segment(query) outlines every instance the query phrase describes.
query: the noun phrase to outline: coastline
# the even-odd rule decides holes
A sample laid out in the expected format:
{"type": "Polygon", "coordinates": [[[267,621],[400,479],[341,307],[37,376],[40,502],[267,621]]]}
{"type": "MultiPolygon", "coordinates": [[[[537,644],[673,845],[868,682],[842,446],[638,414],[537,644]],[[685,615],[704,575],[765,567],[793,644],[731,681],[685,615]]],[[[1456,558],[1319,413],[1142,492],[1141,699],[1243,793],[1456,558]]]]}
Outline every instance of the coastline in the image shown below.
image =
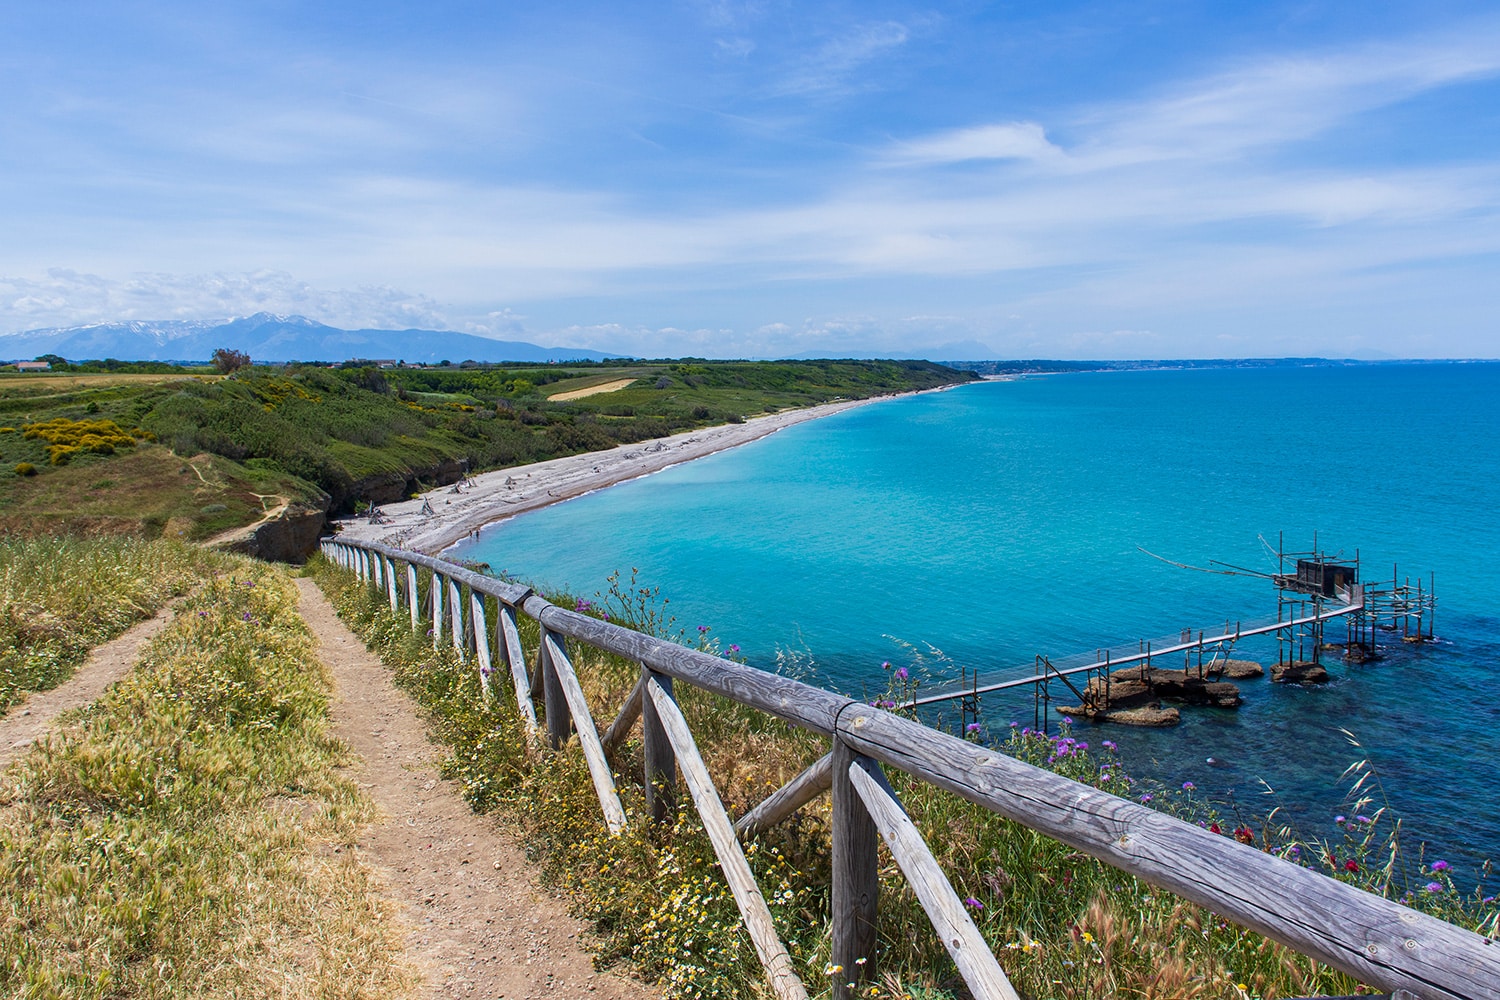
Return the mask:
{"type": "Polygon", "coordinates": [[[343,538],[382,543],[433,555],[475,534],[484,526],[761,439],[783,428],[880,401],[919,393],[903,393],[823,404],[754,417],[740,424],[726,424],[687,431],[666,437],[474,475],[462,483],[427,491],[413,499],[380,506],[381,523],[371,523],[367,517],[349,517],[334,522],[343,538]]]}

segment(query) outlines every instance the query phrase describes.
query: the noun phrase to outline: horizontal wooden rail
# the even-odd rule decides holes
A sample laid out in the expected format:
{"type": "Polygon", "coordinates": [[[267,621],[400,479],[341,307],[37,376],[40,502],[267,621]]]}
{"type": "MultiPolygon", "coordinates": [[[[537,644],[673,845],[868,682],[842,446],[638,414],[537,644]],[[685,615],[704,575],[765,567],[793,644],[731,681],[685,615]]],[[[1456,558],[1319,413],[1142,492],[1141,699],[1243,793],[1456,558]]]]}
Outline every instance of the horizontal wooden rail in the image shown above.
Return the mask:
{"type": "MultiPolygon", "coordinates": [[[[441,595],[440,578],[498,600],[504,648],[524,714],[528,708],[525,663],[513,615],[523,613],[541,624],[539,665],[561,636],[640,663],[645,671],[699,688],[833,739],[838,753],[817,763],[742,820],[742,832],[783,817],[828,787],[837,755],[854,753],[942,788],[1171,892],[1389,993],[1404,991],[1419,1000],[1500,1000],[1500,943],[1161,813],[839,694],[697,651],[553,605],[528,589],[428,556],[369,542],[324,541],[329,557],[371,582],[375,571],[370,556],[387,558],[386,577],[403,563],[413,584],[416,566],[437,574],[430,593],[441,595]]],[[[694,765],[683,759],[685,723],[660,684],[648,681],[638,686],[604,740],[600,740],[575,688],[547,706],[552,733],[557,711],[570,714],[588,753],[607,823],[616,821],[599,778],[601,758],[624,737],[646,697],[667,729],[685,775],[694,765]]],[[[906,830],[863,776],[851,778],[886,821],[880,824],[928,876],[906,830]]],[[[773,990],[789,996],[788,965],[763,949],[773,990]]],[[[979,962],[962,971],[975,995],[995,995],[996,981],[986,981],[979,962]]],[[[719,826],[712,813],[696,772],[688,780],[706,825],[719,826]]],[[[434,627],[442,620],[434,600],[434,627]]]]}

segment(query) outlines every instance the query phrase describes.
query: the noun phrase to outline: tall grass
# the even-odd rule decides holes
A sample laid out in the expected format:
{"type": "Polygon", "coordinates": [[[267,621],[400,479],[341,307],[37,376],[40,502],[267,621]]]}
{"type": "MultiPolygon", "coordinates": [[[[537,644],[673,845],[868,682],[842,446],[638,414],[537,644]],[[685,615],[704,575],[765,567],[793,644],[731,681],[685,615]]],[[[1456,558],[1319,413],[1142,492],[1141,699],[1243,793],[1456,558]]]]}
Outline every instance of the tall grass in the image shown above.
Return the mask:
{"type": "Polygon", "coordinates": [[[371,819],[372,806],[336,769],[347,762],[347,748],[327,732],[328,679],[314,657],[311,635],[297,614],[294,588],[280,571],[238,561],[185,602],[170,627],[152,642],[134,672],[3,775],[0,789],[0,994],[18,997],[392,997],[407,994],[413,978],[401,963],[392,915],[353,849],[359,826],[371,819]]]}
{"type": "MultiPolygon", "coordinates": [[[[390,611],[384,599],[320,559],[314,571],[344,617],[394,669],[397,680],[431,711],[436,731],[450,749],[446,767],[477,809],[499,808],[518,825],[533,856],[602,933],[604,962],[625,957],[674,998],[763,995],[763,977],[701,825],[685,798],[671,826],[651,827],[640,787],[641,747],[630,742],[613,761],[631,827],[623,836],[608,836],[576,742],[557,755],[533,743],[507,698],[482,703],[477,674],[390,611]]],[[[1027,997],[1257,998],[1353,994],[1356,981],[952,794],[892,771],[891,778],[909,813],[1017,987],[1027,997]]],[[[1017,728],[993,741],[1009,754],[1110,792],[1150,801],[1185,818],[1372,890],[1392,894],[1392,883],[1372,861],[1378,847],[1362,825],[1363,850],[1294,840],[1274,825],[1230,826],[1194,799],[1190,789],[1145,791],[1133,782],[1110,742],[1093,747],[1070,734],[1049,736],[1017,728]]],[[[829,965],[829,817],[826,797],[748,846],[748,855],[783,940],[811,988],[850,972],[829,965]]],[[[828,749],[825,741],[751,710],[679,684],[677,696],[730,813],[739,815],[828,749]]],[[[882,850],[878,976],[865,995],[930,999],[968,995],[894,861],[882,850]]],[[[599,727],[606,725],[636,678],[637,666],[579,647],[573,654],[599,727]]],[[[1405,900],[1481,933],[1495,934],[1494,901],[1462,896],[1448,880],[1405,900]]],[[[670,630],[647,594],[619,588],[601,602],[566,600],[580,610],[670,630]]],[[[720,653],[706,634],[701,648],[720,653]]]]}
{"type": "Polygon", "coordinates": [[[20,700],[28,692],[50,689],[68,678],[92,647],[114,637],[136,622],[152,615],[170,597],[182,594],[202,580],[213,557],[178,542],[121,537],[102,539],[0,539],[0,711],[20,700]]]}

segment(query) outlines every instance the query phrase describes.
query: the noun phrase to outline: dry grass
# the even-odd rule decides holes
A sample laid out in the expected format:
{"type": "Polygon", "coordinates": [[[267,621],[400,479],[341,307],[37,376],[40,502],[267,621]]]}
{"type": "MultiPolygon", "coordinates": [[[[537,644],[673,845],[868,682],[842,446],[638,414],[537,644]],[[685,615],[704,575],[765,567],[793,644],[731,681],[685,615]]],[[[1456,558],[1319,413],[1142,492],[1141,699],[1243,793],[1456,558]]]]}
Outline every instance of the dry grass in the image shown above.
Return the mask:
{"type": "Polygon", "coordinates": [[[183,605],[173,622],[147,649],[135,671],[5,773],[0,789],[0,994],[21,997],[399,997],[412,993],[416,979],[401,957],[401,929],[374,876],[351,849],[373,806],[340,772],[348,748],[327,733],[328,678],[313,656],[313,639],[296,612],[295,589],[279,570],[237,560],[183,605]]]}

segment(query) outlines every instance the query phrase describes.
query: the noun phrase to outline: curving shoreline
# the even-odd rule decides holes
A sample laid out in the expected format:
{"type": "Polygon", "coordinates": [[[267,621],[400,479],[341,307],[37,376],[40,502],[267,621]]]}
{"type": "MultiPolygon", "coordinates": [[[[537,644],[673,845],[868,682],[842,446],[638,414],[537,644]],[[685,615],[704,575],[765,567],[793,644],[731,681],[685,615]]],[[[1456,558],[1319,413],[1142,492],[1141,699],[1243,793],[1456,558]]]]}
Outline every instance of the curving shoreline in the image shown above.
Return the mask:
{"type": "Polygon", "coordinates": [[[483,526],[763,438],[783,428],[876,402],[917,393],[904,393],[817,405],[751,418],[740,424],[727,424],[697,429],[662,438],[479,474],[462,483],[430,490],[411,500],[381,506],[379,524],[364,516],[334,521],[342,537],[394,545],[433,555],[478,532],[483,526]]]}

